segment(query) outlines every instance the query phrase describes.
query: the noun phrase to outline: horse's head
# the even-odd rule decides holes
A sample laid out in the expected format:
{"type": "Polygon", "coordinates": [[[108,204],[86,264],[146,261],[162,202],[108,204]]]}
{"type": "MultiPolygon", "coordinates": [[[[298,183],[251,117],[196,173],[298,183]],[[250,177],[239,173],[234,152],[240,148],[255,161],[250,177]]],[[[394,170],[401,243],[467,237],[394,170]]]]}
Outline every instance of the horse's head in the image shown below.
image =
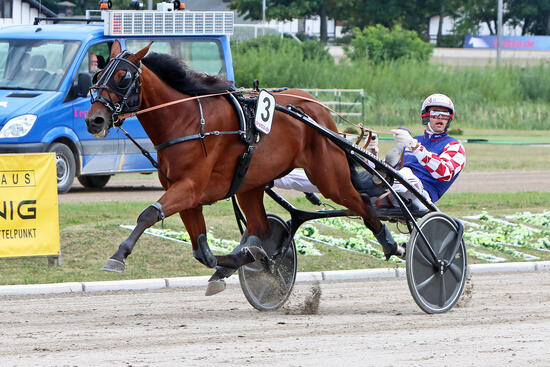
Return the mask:
{"type": "Polygon", "coordinates": [[[148,52],[151,44],[134,54],[127,51],[122,52],[120,43],[115,41],[111,49],[111,53],[109,61],[103,70],[96,72],[92,80],[93,84],[90,89],[92,105],[86,116],[85,120],[87,125],[87,130],[97,138],[104,138],[108,133],[110,128],[123,122],[118,119],[118,115],[138,111],[141,101],[141,83],[140,79],[141,69],[141,60],[148,52]]]}

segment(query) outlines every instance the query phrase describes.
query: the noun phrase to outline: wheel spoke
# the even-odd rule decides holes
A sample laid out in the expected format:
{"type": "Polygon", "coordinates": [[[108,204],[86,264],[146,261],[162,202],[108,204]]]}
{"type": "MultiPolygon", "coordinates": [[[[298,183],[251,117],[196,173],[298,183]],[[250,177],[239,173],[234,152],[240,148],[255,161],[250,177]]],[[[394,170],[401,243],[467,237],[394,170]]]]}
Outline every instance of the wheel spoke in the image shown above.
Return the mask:
{"type": "Polygon", "coordinates": [[[259,293],[256,298],[261,302],[263,302],[264,297],[266,293],[267,287],[268,289],[268,284],[266,283],[264,283],[262,288],[261,288],[259,293]]]}
{"type": "Polygon", "coordinates": [[[431,256],[432,255],[426,254],[423,250],[422,245],[423,243],[425,247],[427,247],[424,242],[425,241],[419,241],[416,247],[418,250],[418,252],[420,255],[418,259],[423,261],[426,264],[424,265],[433,266],[433,262],[430,260],[431,256]]]}
{"type": "Polygon", "coordinates": [[[248,273],[260,273],[264,271],[263,267],[260,267],[251,265],[249,264],[254,264],[254,262],[251,263],[246,265],[243,265],[244,270],[248,273]]]}
{"type": "Polygon", "coordinates": [[[460,282],[462,277],[462,270],[457,264],[453,263],[448,267],[448,269],[456,280],[456,281],[460,282]]]}
{"type": "Polygon", "coordinates": [[[280,268],[281,267],[277,268],[277,275],[278,273],[282,286],[283,284],[284,289],[287,289],[288,283],[285,278],[284,274],[281,272],[280,268]]]}
{"type": "Polygon", "coordinates": [[[451,231],[449,231],[447,235],[445,237],[441,242],[441,246],[439,249],[438,254],[441,259],[442,254],[443,255],[449,244],[453,243],[455,242],[451,240],[455,238],[455,232],[451,231]]]}
{"type": "Polygon", "coordinates": [[[442,307],[445,305],[446,299],[446,290],[445,281],[444,277],[440,277],[441,281],[440,282],[440,299],[439,306],[442,307]]]}
{"type": "Polygon", "coordinates": [[[416,290],[417,288],[418,293],[421,293],[426,286],[433,280],[436,275],[437,274],[432,274],[432,275],[422,282],[420,284],[416,285],[416,290]]]}

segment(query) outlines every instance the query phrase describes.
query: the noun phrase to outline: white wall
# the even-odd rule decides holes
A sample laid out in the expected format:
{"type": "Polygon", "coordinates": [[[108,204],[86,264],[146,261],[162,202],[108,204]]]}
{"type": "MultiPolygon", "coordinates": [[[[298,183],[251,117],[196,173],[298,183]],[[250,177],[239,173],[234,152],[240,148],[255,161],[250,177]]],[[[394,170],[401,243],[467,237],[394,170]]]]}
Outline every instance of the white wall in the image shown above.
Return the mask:
{"type": "MultiPolygon", "coordinates": [[[[430,19],[429,29],[430,39],[435,40],[437,36],[438,28],[439,16],[435,16],[430,19]]],[[[503,28],[503,35],[510,36],[521,36],[521,27],[519,26],[513,27],[504,23],[503,28]]],[[[448,17],[444,17],[442,27],[442,34],[444,35],[451,34],[454,26],[454,20],[448,17]]],[[[481,35],[490,35],[489,29],[486,23],[480,23],[480,31],[476,34],[481,35]]],[[[493,30],[496,32],[496,29],[493,30]]]]}
{"type": "MultiPolygon", "coordinates": [[[[268,23],[271,26],[277,27],[280,32],[297,34],[299,31],[299,19],[295,19],[291,21],[277,21],[273,20],[268,23]]],[[[305,25],[304,32],[309,28],[313,36],[318,37],[320,36],[320,17],[313,17],[313,18],[305,20],[305,25]]],[[[327,29],[329,38],[336,37],[341,37],[341,27],[335,25],[335,21],[331,19],[328,19],[327,24],[327,29]]]]}
{"type": "MultiPolygon", "coordinates": [[[[38,9],[31,8],[29,4],[20,0],[13,0],[13,5],[12,18],[0,18],[0,26],[5,25],[29,24],[33,24],[35,17],[39,16],[38,9]]],[[[44,14],[40,14],[40,16],[45,16],[44,14]]]]}

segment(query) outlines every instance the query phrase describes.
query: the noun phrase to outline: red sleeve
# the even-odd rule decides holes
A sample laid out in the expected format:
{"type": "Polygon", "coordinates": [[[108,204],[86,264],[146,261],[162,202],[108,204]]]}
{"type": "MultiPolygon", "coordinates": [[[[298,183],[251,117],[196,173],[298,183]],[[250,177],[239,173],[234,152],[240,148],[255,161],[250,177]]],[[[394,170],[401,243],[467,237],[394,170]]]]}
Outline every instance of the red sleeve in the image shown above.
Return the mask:
{"type": "Polygon", "coordinates": [[[461,143],[457,141],[454,141],[447,144],[440,155],[435,154],[429,151],[421,145],[419,148],[414,151],[414,154],[418,160],[432,176],[440,181],[450,181],[464,168],[466,161],[465,150],[461,143]]]}

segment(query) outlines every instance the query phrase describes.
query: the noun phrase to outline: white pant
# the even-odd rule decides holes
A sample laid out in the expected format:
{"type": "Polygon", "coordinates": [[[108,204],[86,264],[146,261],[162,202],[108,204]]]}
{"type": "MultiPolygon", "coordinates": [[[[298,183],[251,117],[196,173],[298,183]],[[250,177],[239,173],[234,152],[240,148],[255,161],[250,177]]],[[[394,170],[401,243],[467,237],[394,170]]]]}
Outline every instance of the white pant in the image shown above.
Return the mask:
{"type": "MultiPolygon", "coordinates": [[[[429,194],[423,189],[423,185],[420,179],[414,175],[411,169],[407,167],[405,167],[398,171],[404,179],[426,198],[430,203],[431,201],[429,194]]],[[[427,208],[415,195],[408,191],[406,187],[396,180],[392,186],[395,191],[403,197],[411,200],[413,204],[417,206],[421,210],[427,210],[427,208]]],[[[397,199],[392,195],[390,195],[390,199],[394,207],[399,207],[397,199]]]]}
{"type": "Polygon", "coordinates": [[[295,169],[285,176],[281,178],[274,180],[274,186],[278,188],[293,190],[304,192],[308,192],[319,193],[318,188],[310,182],[304,170],[299,169],[295,169]]]}
{"type": "MultiPolygon", "coordinates": [[[[310,192],[319,193],[318,188],[310,182],[304,171],[300,169],[295,169],[285,176],[281,178],[274,180],[274,186],[282,189],[295,190],[303,192],[310,192]]],[[[423,189],[423,185],[419,178],[415,176],[410,168],[405,167],[398,171],[404,179],[416,189],[431,203],[430,195],[423,189]]],[[[427,210],[426,206],[402,184],[396,180],[392,186],[395,191],[403,197],[411,200],[413,204],[417,206],[421,210],[427,210]]],[[[397,200],[393,195],[389,195],[390,199],[394,207],[400,207],[397,200]]]]}

